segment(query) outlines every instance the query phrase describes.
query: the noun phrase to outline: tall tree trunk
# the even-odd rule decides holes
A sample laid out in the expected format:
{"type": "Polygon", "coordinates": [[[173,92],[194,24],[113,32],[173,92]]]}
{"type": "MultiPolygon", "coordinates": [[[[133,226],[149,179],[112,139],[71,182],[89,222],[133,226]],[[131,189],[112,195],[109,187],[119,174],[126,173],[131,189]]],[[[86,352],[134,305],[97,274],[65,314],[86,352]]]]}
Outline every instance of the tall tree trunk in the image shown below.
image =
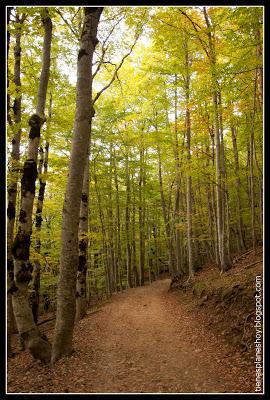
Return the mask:
{"type": "MultiPolygon", "coordinates": [[[[10,31],[7,29],[7,61],[6,67],[7,79],[7,89],[9,89],[9,71],[8,64],[9,56],[10,38],[10,31]]],[[[12,125],[12,120],[10,114],[10,95],[8,91],[7,92],[7,120],[10,125],[12,125]]],[[[11,12],[13,8],[14,7],[7,7],[7,27],[8,28],[9,28],[11,12]]],[[[17,20],[17,17],[16,18],[17,20]]]]}
{"type": "Polygon", "coordinates": [[[217,213],[216,211],[217,221],[218,240],[219,258],[220,263],[219,266],[221,272],[222,272],[230,267],[226,261],[225,238],[224,225],[225,211],[224,207],[223,194],[222,192],[223,188],[223,181],[224,177],[222,167],[222,148],[220,134],[220,127],[218,101],[218,83],[217,78],[216,57],[215,50],[214,39],[212,31],[212,27],[205,7],[203,7],[204,15],[208,31],[209,59],[211,68],[212,86],[214,125],[215,144],[216,148],[215,156],[216,164],[216,203],[217,213]]]}
{"type": "Polygon", "coordinates": [[[241,207],[241,201],[240,190],[241,184],[239,170],[238,148],[237,147],[237,131],[235,127],[231,127],[232,140],[234,157],[235,170],[236,180],[236,186],[237,208],[237,220],[238,234],[240,246],[241,250],[245,248],[245,245],[243,237],[243,223],[241,207]]]}
{"type": "Polygon", "coordinates": [[[260,107],[263,108],[263,72],[262,59],[262,44],[260,31],[258,28],[255,33],[255,38],[257,42],[256,51],[257,64],[256,69],[258,76],[257,81],[258,79],[258,91],[260,102],[260,107]]]}
{"type": "Polygon", "coordinates": [[[134,185],[133,186],[133,196],[132,215],[132,268],[134,280],[134,285],[135,287],[139,285],[140,284],[139,279],[137,267],[136,250],[136,227],[135,223],[136,219],[136,198],[135,194],[134,185]]]}
{"type": "MultiPolygon", "coordinates": [[[[78,236],[79,234],[79,256],[77,276],[76,287],[76,306],[75,321],[77,322],[81,319],[86,315],[86,281],[88,262],[88,210],[89,188],[89,150],[86,156],[86,160],[84,169],[83,186],[82,191],[80,208],[79,227],[78,236]]],[[[90,136],[91,134],[91,125],[90,127],[90,136]]]]}
{"type": "MultiPolygon", "coordinates": [[[[8,121],[12,126],[13,132],[11,158],[11,167],[9,171],[11,181],[10,182],[8,188],[7,231],[7,285],[8,289],[7,298],[7,348],[8,356],[12,356],[11,337],[12,339],[13,321],[12,292],[15,283],[14,280],[14,265],[12,253],[12,245],[14,233],[14,227],[16,212],[17,188],[18,175],[20,155],[21,127],[21,81],[20,77],[21,73],[21,33],[22,25],[25,19],[25,14],[23,14],[21,18],[16,14],[16,22],[19,26],[15,39],[16,40],[14,50],[14,82],[16,86],[16,93],[13,106],[14,116],[14,126],[12,123],[10,112],[10,97],[8,93],[7,103],[8,121]]],[[[9,46],[10,34],[8,30],[7,35],[7,53],[9,53],[9,46]]],[[[8,22],[9,24],[10,13],[12,8],[8,6],[7,11],[8,22]]],[[[8,69],[7,72],[7,85],[9,85],[8,76],[8,69]]]]}
{"type": "Polygon", "coordinates": [[[221,92],[222,91],[218,90],[218,113],[219,119],[220,141],[220,149],[221,167],[222,203],[222,218],[223,222],[224,242],[224,254],[226,269],[229,269],[232,263],[230,252],[230,225],[229,214],[230,216],[229,207],[229,196],[227,187],[226,168],[225,150],[224,145],[223,126],[222,103],[221,96],[221,92]]]}
{"type": "MultiPolygon", "coordinates": [[[[41,244],[40,235],[42,223],[42,218],[43,204],[45,195],[46,181],[47,177],[48,165],[49,145],[48,138],[50,130],[50,124],[52,109],[52,96],[50,93],[50,98],[47,129],[47,140],[45,144],[45,154],[41,146],[39,150],[40,154],[40,158],[38,170],[39,182],[40,186],[39,187],[38,200],[36,214],[36,231],[35,250],[40,254],[41,244]]],[[[32,300],[31,304],[32,308],[32,311],[35,323],[37,323],[38,319],[39,311],[39,300],[40,278],[40,262],[38,258],[34,260],[33,281],[33,289],[31,293],[32,300]]]]}
{"type": "Polygon", "coordinates": [[[250,168],[249,172],[250,180],[250,193],[251,213],[251,217],[252,237],[252,246],[254,251],[255,251],[257,242],[256,225],[255,220],[255,208],[254,177],[254,132],[255,126],[256,104],[256,99],[257,85],[258,73],[257,68],[255,72],[254,86],[253,105],[253,109],[251,115],[251,121],[250,144],[250,162],[249,166],[250,168]]]}
{"type": "Polygon", "coordinates": [[[109,268],[112,292],[116,292],[115,266],[115,259],[114,236],[114,224],[113,207],[112,190],[113,168],[113,164],[112,160],[113,156],[112,151],[112,143],[110,143],[110,156],[109,179],[109,193],[108,216],[108,225],[109,223],[108,232],[109,240],[108,244],[109,258],[109,262],[110,268],[109,268]]]}
{"type": "Polygon", "coordinates": [[[167,214],[167,210],[164,193],[163,187],[162,170],[162,169],[160,147],[158,144],[157,148],[158,156],[158,165],[159,183],[159,187],[161,199],[161,202],[163,217],[165,229],[166,238],[166,242],[168,251],[168,258],[169,268],[170,274],[173,274],[175,271],[174,261],[173,248],[171,235],[171,231],[167,214]]]}
{"type": "Polygon", "coordinates": [[[139,239],[139,256],[140,286],[144,286],[144,279],[145,257],[145,221],[144,198],[145,175],[144,166],[144,148],[140,148],[140,161],[139,184],[139,239]]]}
{"type": "Polygon", "coordinates": [[[121,268],[122,270],[122,258],[121,237],[121,227],[120,212],[119,191],[118,177],[117,173],[116,160],[116,153],[114,148],[114,155],[113,159],[114,169],[114,179],[116,194],[116,210],[117,230],[117,262],[117,271],[118,281],[117,288],[119,283],[119,286],[122,293],[121,268]]]}
{"type": "MultiPolygon", "coordinates": [[[[217,208],[215,207],[216,203],[216,189],[215,182],[213,182],[213,184],[211,186],[211,199],[212,213],[214,217],[215,235],[215,255],[216,265],[220,265],[219,248],[218,227],[217,214],[217,208]]],[[[215,167],[215,147],[214,134],[213,136],[213,143],[212,147],[213,161],[213,167],[215,167]]]]}
{"type": "Polygon", "coordinates": [[[127,282],[127,286],[131,288],[132,286],[131,265],[131,252],[130,237],[131,239],[130,230],[130,187],[129,166],[129,156],[127,152],[126,159],[126,197],[125,214],[125,218],[126,240],[126,262],[127,282]]]}
{"type": "Polygon", "coordinates": [[[187,39],[186,38],[183,44],[185,53],[185,73],[186,71],[185,80],[185,102],[186,114],[185,116],[186,134],[187,160],[189,167],[188,166],[187,183],[186,197],[187,203],[187,228],[188,258],[189,272],[189,276],[194,276],[193,259],[192,236],[192,186],[191,169],[190,165],[191,161],[191,148],[190,144],[191,138],[191,132],[190,109],[189,103],[190,101],[190,73],[189,69],[190,65],[190,59],[189,55],[187,39]]]}
{"type": "MultiPolygon", "coordinates": [[[[208,234],[210,239],[209,244],[210,254],[210,258],[212,262],[215,262],[215,247],[216,247],[214,231],[214,226],[213,221],[214,223],[214,218],[211,201],[211,184],[210,179],[205,187],[207,200],[208,218],[208,234]]],[[[206,170],[209,170],[210,162],[209,158],[207,158],[206,165],[206,170]]],[[[206,153],[209,153],[210,149],[209,148],[209,144],[207,141],[206,149],[206,153]]]]}
{"type": "Polygon", "coordinates": [[[105,225],[105,220],[103,210],[101,204],[102,203],[101,194],[98,185],[96,171],[96,164],[94,160],[94,171],[93,176],[95,185],[95,189],[98,202],[98,208],[100,221],[101,225],[102,235],[102,251],[101,251],[104,269],[105,280],[106,288],[106,298],[108,299],[111,294],[111,284],[109,267],[110,265],[109,261],[108,242],[108,237],[105,225]]]}
{"type": "Polygon", "coordinates": [[[77,89],[76,110],[74,126],[74,132],[71,151],[68,179],[63,209],[61,244],[60,269],[57,296],[57,308],[52,357],[52,362],[72,352],[72,343],[76,304],[75,296],[76,292],[76,275],[78,268],[78,229],[81,197],[83,182],[83,178],[85,163],[81,160],[85,160],[89,143],[89,137],[90,133],[89,124],[94,115],[94,111],[92,105],[92,63],[94,50],[97,43],[97,28],[103,7],[84,7],[85,18],[83,29],[80,41],[80,49],[78,54],[77,75],[77,89]]]}
{"type": "MultiPolygon", "coordinates": [[[[178,130],[178,103],[177,86],[178,82],[177,78],[177,74],[175,74],[174,85],[175,85],[174,92],[174,129],[175,139],[174,154],[176,173],[176,183],[175,202],[173,218],[172,229],[175,229],[175,242],[176,264],[176,270],[183,272],[182,269],[181,243],[180,240],[180,230],[179,226],[180,220],[179,214],[180,210],[180,164],[179,153],[178,130]]],[[[173,233],[171,231],[171,236],[173,233]]]]}
{"type": "Polygon", "coordinates": [[[151,253],[151,224],[149,220],[149,214],[147,220],[146,226],[147,224],[147,235],[148,245],[147,254],[148,268],[149,284],[153,283],[152,282],[152,277],[153,271],[152,269],[153,265],[153,261],[151,253]]]}
{"type": "Polygon", "coordinates": [[[44,38],[42,68],[39,86],[36,112],[29,120],[30,129],[29,138],[28,157],[24,164],[23,173],[21,184],[22,195],[18,231],[12,246],[12,251],[14,258],[14,268],[15,286],[13,292],[13,296],[12,303],[18,329],[21,336],[26,342],[28,348],[34,357],[47,362],[50,360],[50,355],[51,351],[50,344],[40,336],[40,333],[34,321],[29,303],[28,294],[28,284],[31,280],[32,266],[29,261],[30,244],[32,229],[32,219],[33,205],[35,194],[35,183],[37,176],[37,160],[41,126],[44,121],[44,113],[46,101],[46,96],[50,70],[50,56],[52,32],[52,24],[46,7],[42,17],[45,34],[44,38]]]}

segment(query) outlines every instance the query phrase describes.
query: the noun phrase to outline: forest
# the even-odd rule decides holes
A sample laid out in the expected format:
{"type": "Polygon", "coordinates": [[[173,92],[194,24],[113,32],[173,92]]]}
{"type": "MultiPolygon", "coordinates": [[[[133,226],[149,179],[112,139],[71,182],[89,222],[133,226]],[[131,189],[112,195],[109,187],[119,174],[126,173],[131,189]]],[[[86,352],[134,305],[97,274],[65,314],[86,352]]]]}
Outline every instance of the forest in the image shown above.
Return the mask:
{"type": "MultiPolygon", "coordinates": [[[[6,249],[6,325],[8,382],[9,392],[77,392],[82,393],[155,392],[255,392],[260,387],[254,367],[254,345],[255,291],[259,289],[257,277],[262,275],[263,223],[263,150],[263,49],[264,11],[262,6],[151,6],[143,7],[15,6],[6,8],[6,113],[7,155],[6,178],[7,188],[6,249]],[[218,382],[225,381],[224,385],[210,381],[210,361],[196,353],[196,346],[202,346],[210,328],[199,328],[194,349],[183,356],[188,346],[185,340],[196,333],[199,320],[214,315],[221,319],[215,325],[219,329],[227,321],[240,323],[231,335],[239,337],[239,363],[245,363],[246,375],[240,383],[220,363],[213,373],[221,368],[218,382]],[[156,382],[154,377],[166,352],[169,366],[156,382]],[[179,358],[187,357],[188,373],[171,354],[180,349],[179,358]],[[135,356],[133,365],[121,364],[120,353],[128,359],[135,356]],[[81,372],[81,378],[74,382],[72,368],[81,372]],[[69,374],[74,386],[66,387],[65,374],[69,374]],[[91,374],[81,360],[84,356],[91,364],[91,374]],[[44,373],[52,381],[37,383],[44,373]],[[196,369],[196,363],[204,369],[204,379],[196,369]],[[222,311],[216,311],[214,301],[222,303],[222,311]],[[221,286],[220,299],[213,284],[221,286]],[[121,379],[120,364],[127,373],[121,379]],[[23,376],[31,367],[31,371],[25,382],[23,376]],[[100,376],[94,374],[95,368],[100,368],[100,376]],[[142,380],[149,375],[148,385],[142,380]],[[175,328],[179,322],[182,333],[175,328]]],[[[217,345],[213,351],[223,363],[224,355],[217,345]]]]}

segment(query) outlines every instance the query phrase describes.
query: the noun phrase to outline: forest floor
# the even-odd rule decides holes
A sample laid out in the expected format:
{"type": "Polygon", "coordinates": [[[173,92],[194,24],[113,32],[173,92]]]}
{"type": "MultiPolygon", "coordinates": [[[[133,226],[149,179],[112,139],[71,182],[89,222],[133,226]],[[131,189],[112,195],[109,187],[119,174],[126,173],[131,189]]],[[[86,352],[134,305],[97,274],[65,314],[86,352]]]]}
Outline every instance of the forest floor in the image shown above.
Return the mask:
{"type": "MultiPolygon", "coordinates": [[[[150,285],[130,289],[113,295],[102,307],[99,311],[88,315],[76,325],[74,332],[74,354],[58,361],[55,365],[44,365],[33,359],[26,351],[17,353],[15,357],[8,361],[8,378],[7,387],[8,393],[241,393],[249,393],[255,391],[255,378],[254,357],[248,348],[248,341],[241,331],[241,346],[231,339],[231,330],[232,318],[229,313],[230,305],[234,304],[240,319],[245,321],[244,328],[239,322],[240,332],[243,327],[245,335],[247,327],[245,313],[252,313],[243,306],[249,301],[239,301],[239,291],[229,291],[237,286],[246,294],[249,284],[255,288],[254,276],[262,271],[262,262],[245,270],[245,266],[259,259],[255,255],[248,260],[244,259],[237,262],[232,269],[221,276],[210,266],[195,276],[192,287],[170,289],[171,279],[157,280],[150,285]],[[194,284],[204,281],[204,285],[199,294],[194,289],[194,284]],[[222,300],[218,300],[217,293],[222,293],[222,300]],[[217,291],[223,281],[223,291],[217,291]],[[243,340],[247,345],[243,350],[243,340]]],[[[52,340],[54,322],[52,321],[39,327],[52,340]]]]}

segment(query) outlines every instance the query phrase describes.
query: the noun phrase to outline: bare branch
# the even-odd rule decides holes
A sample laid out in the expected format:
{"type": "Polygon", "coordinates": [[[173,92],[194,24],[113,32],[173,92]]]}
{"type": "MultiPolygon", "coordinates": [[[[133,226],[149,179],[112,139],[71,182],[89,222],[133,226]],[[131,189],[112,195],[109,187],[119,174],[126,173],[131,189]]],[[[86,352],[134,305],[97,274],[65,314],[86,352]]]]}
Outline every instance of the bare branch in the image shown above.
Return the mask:
{"type": "Polygon", "coordinates": [[[199,24],[192,20],[190,16],[189,16],[182,10],[180,9],[178,9],[176,10],[186,16],[186,18],[188,18],[193,25],[195,30],[198,32],[197,26],[201,31],[202,28],[199,24]]]}
{"type": "Polygon", "coordinates": [[[102,54],[100,60],[96,69],[92,76],[92,80],[94,80],[95,77],[99,71],[101,67],[101,66],[104,62],[104,60],[103,62],[104,58],[107,48],[103,47],[102,48],[102,54]]]}
{"type": "Polygon", "coordinates": [[[80,11],[81,7],[79,7],[77,11],[73,16],[71,20],[72,23],[74,19],[80,11]]]}
{"type": "Polygon", "coordinates": [[[124,17],[123,15],[118,21],[114,24],[109,33],[105,39],[102,44],[102,52],[101,57],[95,72],[93,74],[92,78],[93,80],[99,71],[101,67],[101,66],[104,62],[104,58],[108,47],[104,47],[111,36],[113,32],[117,25],[121,22],[124,17]]]}
{"type": "Polygon", "coordinates": [[[197,36],[208,58],[209,58],[209,54],[205,44],[203,40],[201,38],[199,34],[199,32],[198,28],[202,29],[199,25],[190,18],[183,10],[179,9],[176,10],[178,11],[186,17],[192,24],[197,34],[197,36]]]}
{"type": "Polygon", "coordinates": [[[132,52],[139,38],[139,34],[137,34],[133,43],[128,53],[124,56],[119,64],[116,68],[111,79],[108,84],[103,87],[96,95],[93,101],[93,105],[94,105],[104,91],[111,86],[111,85],[114,81],[116,77],[118,72],[122,66],[125,60],[132,52]]]}
{"type": "Polygon", "coordinates": [[[74,30],[72,26],[66,19],[63,15],[61,11],[60,10],[56,8],[55,10],[57,13],[62,19],[69,28],[73,34],[74,34],[77,39],[79,39],[79,34],[74,30]]]}
{"type": "Polygon", "coordinates": [[[120,16],[122,17],[114,24],[109,33],[102,44],[103,48],[112,34],[114,30],[120,23],[124,18],[124,16],[120,16]]]}

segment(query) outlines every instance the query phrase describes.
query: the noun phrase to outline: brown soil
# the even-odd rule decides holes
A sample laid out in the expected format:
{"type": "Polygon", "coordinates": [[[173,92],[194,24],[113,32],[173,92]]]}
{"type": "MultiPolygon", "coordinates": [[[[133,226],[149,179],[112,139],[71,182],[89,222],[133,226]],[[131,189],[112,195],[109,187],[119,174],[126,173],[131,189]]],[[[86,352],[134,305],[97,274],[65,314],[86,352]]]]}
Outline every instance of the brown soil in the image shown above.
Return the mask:
{"type": "MultiPolygon", "coordinates": [[[[254,392],[253,365],[244,359],[231,344],[222,341],[214,330],[210,330],[207,318],[197,318],[193,311],[199,307],[193,294],[181,291],[176,294],[168,291],[171,280],[165,279],[154,282],[151,286],[134,288],[114,295],[99,311],[86,317],[74,328],[74,354],[59,361],[54,366],[44,366],[38,360],[33,360],[27,352],[21,352],[8,362],[8,393],[150,393],[225,393],[254,392]]],[[[52,339],[54,321],[40,326],[48,335],[52,339]]]]}

